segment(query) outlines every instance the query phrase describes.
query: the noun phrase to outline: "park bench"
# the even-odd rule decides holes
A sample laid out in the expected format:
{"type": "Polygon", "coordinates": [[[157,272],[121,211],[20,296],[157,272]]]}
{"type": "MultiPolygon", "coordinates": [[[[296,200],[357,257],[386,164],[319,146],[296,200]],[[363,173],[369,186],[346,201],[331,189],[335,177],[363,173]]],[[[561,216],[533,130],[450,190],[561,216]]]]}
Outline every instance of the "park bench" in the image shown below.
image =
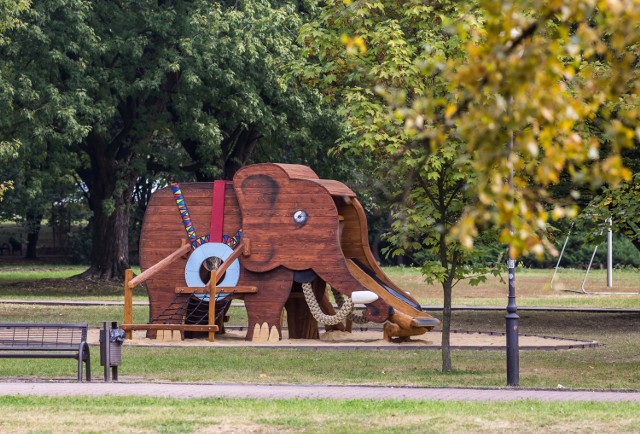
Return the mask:
{"type": "Polygon", "coordinates": [[[62,324],[40,323],[0,323],[0,358],[70,358],[78,360],[78,381],[82,381],[83,362],[86,366],[86,380],[91,382],[90,359],[90,354],[87,342],[87,324],[62,324]]]}
{"type": "Polygon", "coordinates": [[[19,253],[20,256],[22,256],[22,242],[13,237],[9,237],[9,243],[11,247],[11,254],[13,257],[14,253],[19,253]]]}

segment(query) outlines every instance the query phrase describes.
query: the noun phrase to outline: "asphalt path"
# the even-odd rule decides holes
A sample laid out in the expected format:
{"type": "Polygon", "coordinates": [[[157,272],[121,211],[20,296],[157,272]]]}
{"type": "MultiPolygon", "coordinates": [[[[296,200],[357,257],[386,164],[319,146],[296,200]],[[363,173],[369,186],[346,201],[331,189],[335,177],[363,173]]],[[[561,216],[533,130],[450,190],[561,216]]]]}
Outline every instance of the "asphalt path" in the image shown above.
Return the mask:
{"type": "Polygon", "coordinates": [[[623,401],[640,402],[640,391],[613,391],[525,389],[521,388],[441,388],[317,385],[255,384],[222,383],[212,384],[172,383],[100,382],[0,382],[0,395],[28,395],[57,397],[62,396],[144,396],[164,398],[243,398],[266,399],[327,399],[350,400],[358,399],[373,400],[433,400],[456,401],[501,401],[524,400],[553,401],[603,401],[616,402],[623,401]]]}

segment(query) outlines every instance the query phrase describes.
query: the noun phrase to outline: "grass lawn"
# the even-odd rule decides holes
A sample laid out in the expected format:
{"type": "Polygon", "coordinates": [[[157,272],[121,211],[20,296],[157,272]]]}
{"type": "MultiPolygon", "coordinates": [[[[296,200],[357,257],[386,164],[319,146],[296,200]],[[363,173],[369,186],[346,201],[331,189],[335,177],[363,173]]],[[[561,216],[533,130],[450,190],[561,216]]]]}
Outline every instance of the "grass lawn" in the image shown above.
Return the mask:
{"type": "MultiPolygon", "coordinates": [[[[0,263],[0,298],[9,299],[39,300],[54,299],[100,301],[104,300],[123,301],[123,283],[113,282],[91,281],[72,278],[86,270],[87,266],[78,265],[40,264],[21,265],[0,263]]],[[[149,301],[144,287],[136,287],[134,291],[134,301],[149,301]]],[[[135,267],[134,272],[139,273],[139,268],[135,267]]]]}
{"type": "MultiPolygon", "coordinates": [[[[506,383],[504,351],[455,350],[452,355],[454,372],[444,373],[440,372],[441,356],[438,350],[376,351],[349,350],[327,351],[286,349],[166,347],[138,347],[125,344],[120,378],[128,381],[211,382],[318,384],[352,384],[428,386],[501,387],[506,383]]],[[[524,387],[556,388],[560,384],[567,388],[610,389],[640,389],[640,316],[609,314],[590,315],[533,312],[521,314],[521,333],[595,339],[604,344],[596,348],[552,351],[530,350],[520,352],[520,384],[524,387]]],[[[72,379],[75,375],[75,364],[68,360],[26,360],[19,364],[0,358],[0,377],[55,379],[72,379]]],[[[504,331],[504,314],[499,312],[458,312],[454,314],[455,329],[493,331],[504,331]]],[[[92,347],[93,369],[100,372],[98,347],[92,347]]]]}
{"type": "Polygon", "coordinates": [[[377,433],[400,432],[544,432],[601,432],[605,433],[636,432],[640,419],[640,403],[600,403],[588,402],[566,403],[547,403],[532,401],[520,401],[499,403],[408,401],[380,401],[354,400],[348,401],[308,400],[192,399],[187,400],[127,397],[78,398],[12,397],[0,397],[1,418],[0,431],[7,433],[38,432],[64,433],[75,432],[113,433],[204,432],[286,432],[343,433],[362,432],[377,433]]]}
{"type": "MultiPolygon", "coordinates": [[[[544,403],[532,401],[497,403],[296,400],[278,401],[215,399],[88,398],[0,397],[0,432],[346,432],[357,430],[368,432],[444,432],[571,431],[636,432],[640,417],[640,406],[633,403],[544,403]]],[[[127,381],[285,383],[296,384],[342,384],[432,386],[505,387],[505,351],[453,351],[453,372],[441,373],[440,351],[323,351],[294,349],[138,347],[124,345],[120,379],[127,381]]],[[[597,348],[554,351],[520,351],[520,383],[522,387],[609,389],[640,389],[640,314],[531,312],[520,311],[520,333],[596,340],[603,344],[597,348]]],[[[45,270],[37,267],[31,270],[0,268],[0,298],[121,300],[121,284],[95,284],[65,279],[83,270],[75,267],[55,267],[45,270]]],[[[640,296],[595,296],[552,291],[544,287],[548,270],[519,270],[517,277],[521,290],[519,305],[536,305],[640,308],[640,296]]],[[[103,321],[122,320],[122,306],[52,306],[0,304],[0,321],[87,322],[95,327],[103,321]]],[[[0,359],[0,379],[53,380],[75,378],[75,362],[68,360],[0,359]]],[[[504,332],[504,312],[454,311],[452,329],[490,332],[504,332]]],[[[493,281],[476,288],[456,286],[454,304],[506,305],[506,286],[493,281]]],[[[407,288],[425,305],[441,305],[438,286],[423,284],[417,270],[391,267],[387,271],[400,286],[407,288]]],[[[243,307],[231,309],[231,324],[247,324],[243,307]]],[[[100,379],[99,350],[91,347],[94,376],[100,379]]],[[[135,322],[147,322],[147,306],[134,307],[135,322]]],[[[617,275],[633,283],[639,273],[625,270],[617,275]]],[[[147,300],[143,289],[139,288],[135,299],[147,300]]],[[[574,280],[579,285],[583,274],[574,271],[574,280]]]]}
{"type": "MultiPolygon", "coordinates": [[[[560,270],[554,281],[554,290],[550,286],[553,270],[517,269],[516,277],[517,302],[519,306],[617,307],[624,308],[640,308],[640,295],[633,292],[640,292],[640,271],[631,269],[614,270],[614,290],[623,293],[616,295],[592,295],[566,291],[561,289],[579,289],[584,277],[584,270],[560,270]]],[[[74,299],[122,301],[122,284],[118,282],[92,282],[68,278],[80,274],[87,266],[29,264],[25,265],[6,264],[0,263],[0,298],[13,299],[74,299]]],[[[506,306],[507,284],[496,277],[488,276],[487,281],[477,286],[470,286],[467,281],[461,281],[454,288],[453,305],[488,306],[506,306]]],[[[403,267],[384,267],[385,271],[391,279],[417,299],[424,306],[433,306],[442,305],[442,290],[438,283],[426,284],[418,269],[403,267]]],[[[589,291],[612,291],[606,287],[606,270],[591,270],[585,287],[589,291]]],[[[134,301],[147,301],[146,289],[138,286],[134,291],[134,301]]],[[[134,268],[134,272],[139,273],[139,268],[134,268]]]]}

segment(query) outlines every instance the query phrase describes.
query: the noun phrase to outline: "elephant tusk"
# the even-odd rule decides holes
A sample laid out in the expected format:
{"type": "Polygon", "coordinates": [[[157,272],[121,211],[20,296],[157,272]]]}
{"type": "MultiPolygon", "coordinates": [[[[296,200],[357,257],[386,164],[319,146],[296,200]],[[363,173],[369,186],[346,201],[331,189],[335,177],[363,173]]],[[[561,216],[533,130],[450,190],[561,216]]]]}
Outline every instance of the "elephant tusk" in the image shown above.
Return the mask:
{"type": "Polygon", "coordinates": [[[378,300],[379,296],[371,291],[363,290],[365,291],[352,291],[351,298],[354,304],[368,304],[378,300]]]}

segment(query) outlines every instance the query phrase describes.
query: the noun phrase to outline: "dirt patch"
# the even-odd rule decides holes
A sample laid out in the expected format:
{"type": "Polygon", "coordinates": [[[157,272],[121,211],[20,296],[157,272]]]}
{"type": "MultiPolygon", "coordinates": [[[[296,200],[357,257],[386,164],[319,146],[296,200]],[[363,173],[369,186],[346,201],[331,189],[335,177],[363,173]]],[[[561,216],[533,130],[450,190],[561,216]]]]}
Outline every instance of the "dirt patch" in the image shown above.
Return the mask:
{"type": "MultiPolygon", "coordinates": [[[[134,331],[132,340],[125,341],[125,345],[144,346],[208,347],[306,348],[323,349],[393,349],[397,350],[406,349],[440,349],[441,332],[430,332],[422,336],[414,337],[407,341],[401,342],[389,342],[384,340],[380,330],[355,331],[351,333],[335,331],[321,333],[319,340],[297,339],[288,339],[287,332],[283,330],[283,339],[277,342],[254,343],[245,340],[245,330],[228,330],[225,334],[217,335],[213,344],[205,339],[194,339],[180,340],[178,333],[174,334],[173,340],[147,339],[144,331],[134,331]]],[[[460,331],[456,331],[451,333],[451,347],[455,349],[503,349],[507,346],[504,334],[460,331]]],[[[597,341],[591,341],[540,336],[520,335],[519,340],[520,349],[561,349],[586,348],[598,346],[597,341]]],[[[89,343],[98,344],[98,330],[90,330],[89,337],[89,343]]]]}

